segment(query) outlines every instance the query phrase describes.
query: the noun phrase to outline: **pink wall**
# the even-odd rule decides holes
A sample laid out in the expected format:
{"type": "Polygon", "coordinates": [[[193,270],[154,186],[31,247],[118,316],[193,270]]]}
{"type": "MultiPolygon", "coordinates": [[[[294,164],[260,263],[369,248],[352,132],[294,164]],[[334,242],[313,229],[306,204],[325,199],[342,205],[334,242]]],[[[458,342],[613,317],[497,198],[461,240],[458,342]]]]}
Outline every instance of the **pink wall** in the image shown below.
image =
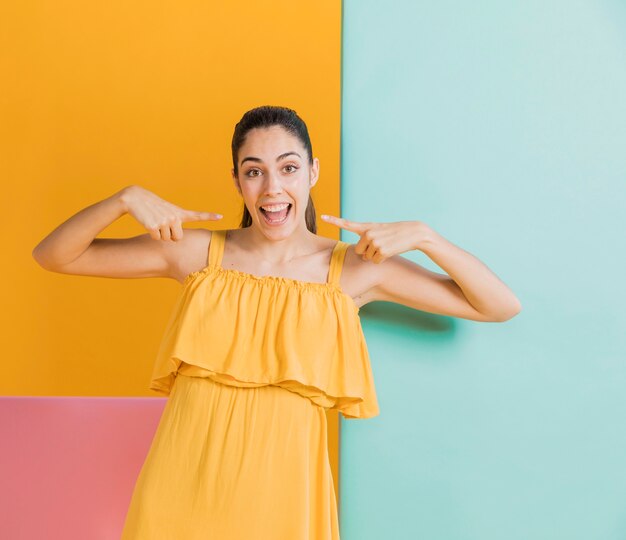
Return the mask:
{"type": "Polygon", "coordinates": [[[135,481],[148,451],[167,398],[39,397],[0,397],[0,431],[2,439],[0,446],[0,537],[14,540],[119,540],[135,481]]]}

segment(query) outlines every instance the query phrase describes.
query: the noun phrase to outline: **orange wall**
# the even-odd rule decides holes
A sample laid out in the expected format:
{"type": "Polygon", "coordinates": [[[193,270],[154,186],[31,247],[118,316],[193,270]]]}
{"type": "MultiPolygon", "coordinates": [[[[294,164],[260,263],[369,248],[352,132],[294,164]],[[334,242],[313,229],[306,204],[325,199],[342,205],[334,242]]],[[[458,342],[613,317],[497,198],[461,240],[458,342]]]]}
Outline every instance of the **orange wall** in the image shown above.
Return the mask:
{"type": "MultiPolygon", "coordinates": [[[[81,209],[108,196],[130,183],[137,183],[182,207],[223,213],[224,220],[186,225],[228,229],[238,226],[242,204],[230,178],[230,144],[234,126],[246,109],[265,104],[293,107],[308,124],[315,157],[320,158],[320,179],[312,192],[318,213],[339,214],[340,78],[341,3],[331,0],[302,4],[281,0],[264,3],[248,0],[233,2],[96,3],[30,0],[3,4],[0,13],[5,38],[0,56],[3,83],[0,164],[4,190],[0,205],[4,219],[3,250],[3,372],[0,389],[2,395],[131,396],[156,396],[147,386],[160,339],[180,284],[170,279],[125,280],[54,274],[41,269],[31,257],[32,248],[57,225],[81,209]]],[[[125,216],[98,235],[102,237],[126,237],[146,232],[131,217],[125,216]]],[[[331,461],[337,487],[337,415],[329,412],[331,461]]],[[[319,234],[339,239],[338,228],[320,222],[319,234]]]]}

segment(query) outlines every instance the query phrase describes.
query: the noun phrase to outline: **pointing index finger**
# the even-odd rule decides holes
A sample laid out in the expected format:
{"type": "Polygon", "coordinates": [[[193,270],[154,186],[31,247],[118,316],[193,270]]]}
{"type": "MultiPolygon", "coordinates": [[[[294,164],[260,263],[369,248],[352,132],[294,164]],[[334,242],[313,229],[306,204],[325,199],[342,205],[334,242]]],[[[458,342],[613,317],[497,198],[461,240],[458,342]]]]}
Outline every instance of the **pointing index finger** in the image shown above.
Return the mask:
{"type": "Polygon", "coordinates": [[[334,222],[336,224],[341,227],[354,232],[358,232],[364,229],[364,224],[357,222],[338,217],[322,214],[321,217],[326,221],[334,222]]]}

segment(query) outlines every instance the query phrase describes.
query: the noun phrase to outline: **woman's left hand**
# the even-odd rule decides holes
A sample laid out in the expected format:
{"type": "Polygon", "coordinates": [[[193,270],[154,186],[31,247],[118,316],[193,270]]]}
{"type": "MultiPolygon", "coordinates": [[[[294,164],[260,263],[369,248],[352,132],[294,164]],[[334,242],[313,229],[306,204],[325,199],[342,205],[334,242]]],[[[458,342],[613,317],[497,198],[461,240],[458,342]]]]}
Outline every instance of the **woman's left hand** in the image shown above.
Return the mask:
{"type": "Polygon", "coordinates": [[[388,223],[356,222],[337,217],[322,214],[321,218],[328,222],[361,236],[355,247],[355,253],[362,255],[362,260],[370,260],[375,263],[379,263],[395,255],[417,249],[427,237],[431,230],[425,223],[417,221],[404,221],[388,223]]]}

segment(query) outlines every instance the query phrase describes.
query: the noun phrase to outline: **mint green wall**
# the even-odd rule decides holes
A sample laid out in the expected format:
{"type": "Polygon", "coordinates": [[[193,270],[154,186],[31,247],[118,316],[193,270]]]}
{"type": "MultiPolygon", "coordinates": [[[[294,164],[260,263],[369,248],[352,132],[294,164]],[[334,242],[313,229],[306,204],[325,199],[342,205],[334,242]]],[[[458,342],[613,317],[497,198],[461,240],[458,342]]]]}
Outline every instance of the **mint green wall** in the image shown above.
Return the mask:
{"type": "MultiPolygon", "coordinates": [[[[361,313],[377,386],[382,415],[370,420],[341,420],[340,511],[342,540],[592,540],[626,539],[626,253],[626,1],[435,2],[343,0],[342,217],[364,221],[421,220],[487,264],[520,298],[524,311],[506,323],[482,323],[434,315],[379,301],[365,306],[361,313]]],[[[417,250],[403,255],[435,271],[444,271],[417,250]]],[[[342,230],[342,240],[356,242],[357,235],[342,230]]]]}

